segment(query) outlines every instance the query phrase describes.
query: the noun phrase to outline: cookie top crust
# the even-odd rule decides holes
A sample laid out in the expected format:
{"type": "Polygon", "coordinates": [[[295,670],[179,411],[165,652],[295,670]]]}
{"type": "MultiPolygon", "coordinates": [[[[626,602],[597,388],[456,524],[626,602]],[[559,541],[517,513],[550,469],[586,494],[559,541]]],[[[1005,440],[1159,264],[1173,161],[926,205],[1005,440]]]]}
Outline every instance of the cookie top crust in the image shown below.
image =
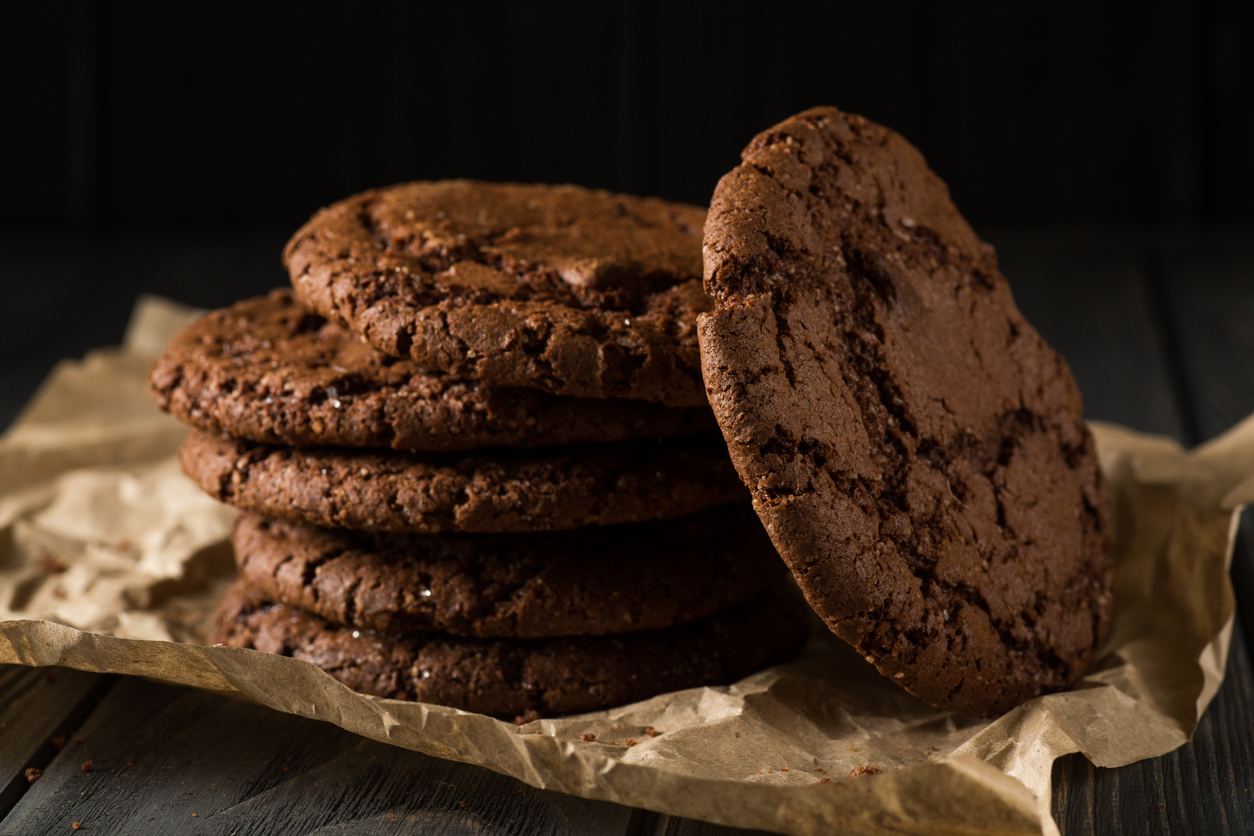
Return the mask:
{"type": "Polygon", "coordinates": [[[415,362],[386,355],[365,343],[359,336],[298,304],[290,290],[280,290],[207,314],[184,329],[173,339],[148,375],[157,405],[192,426],[261,442],[299,446],[332,445],[446,452],[493,446],[545,446],[672,436],[714,429],[716,425],[707,405],[701,408],[673,408],[642,401],[562,397],[527,388],[502,387],[422,369],[415,362]]]}
{"type": "Polygon", "coordinates": [[[615,634],[664,628],[693,622],[744,601],[780,579],[785,570],[748,502],[717,507],[675,520],[532,534],[379,534],[327,529],[243,513],[236,518],[232,541],[241,578],[273,599],[314,612],[332,622],[387,632],[439,631],[462,636],[520,638],[615,634]]]}
{"type": "Polygon", "coordinates": [[[333,624],[304,610],[267,600],[265,595],[237,581],[219,607],[217,642],[310,661],[356,691],[386,698],[421,701],[507,718],[521,715],[527,719],[603,709],[686,688],[729,684],[761,669],[787,661],[800,650],[806,634],[803,620],[767,595],[691,625],[619,636],[589,636],[528,640],[458,638],[437,633],[383,634],[333,624]]]}
{"type": "Polygon", "coordinates": [[[977,239],[920,153],[895,132],[832,108],[817,108],[797,115],[756,136],[716,188],[705,233],[705,285],[717,308],[699,321],[703,368],[710,400],[739,473],[752,492],[754,506],[816,613],[887,676],[935,706],[971,716],[994,716],[1036,695],[1070,686],[1088,667],[1109,623],[1113,570],[1107,542],[1108,499],[1076,385],[1065,363],[1019,314],[991,247],[977,239]]]}
{"type": "Polygon", "coordinates": [[[746,500],[746,493],[716,432],[671,439],[524,450],[500,448],[461,454],[422,454],[329,447],[296,448],[267,445],[193,430],[178,453],[184,471],[211,496],[240,508],[269,516],[331,527],[371,531],[438,533],[442,531],[482,532],[554,531],[593,525],[611,525],[684,516],[714,505],[746,500]]]}
{"type": "Polygon", "coordinates": [[[701,287],[701,235],[706,211],[697,207],[568,186],[497,184],[461,180],[411,183],[364,192],[318,212],[289,242],[283,256],[298,297],[309,307],[359,333],[385,354],[411,358],[422,366],[500,385],[531,387],[566,396],[640,399],[680,407],[705,406],[694,320],[711,306],[701,287]]]}

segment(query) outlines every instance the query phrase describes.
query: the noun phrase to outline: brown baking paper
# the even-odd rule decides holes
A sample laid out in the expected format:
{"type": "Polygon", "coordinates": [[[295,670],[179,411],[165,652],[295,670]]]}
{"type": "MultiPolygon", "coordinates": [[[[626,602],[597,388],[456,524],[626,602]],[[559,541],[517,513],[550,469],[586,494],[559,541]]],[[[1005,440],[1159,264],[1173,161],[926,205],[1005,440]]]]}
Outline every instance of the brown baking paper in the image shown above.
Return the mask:
{"type": "Polygon", "coordinates": [[[820,627],[802,658],[727,687],[686,690],[612,710],[520,726],[448,708],[359,696],[308,663],[242,649],[202,646],[216,601],[234,574],[226,537],[232,514],[182,477],[172,455],[186,430],[152,406],[144,375],[168,336],[192,315],[187,309],[152,298],[140,300],[122,348],[100,350],[58,367],[0,444],[0,661],[138,675],[238,696],[286,712],[328,721],[362,735],[440,757],[479,764],[539,787],[722,823],[789,833],[1058,833],[1049,811],[1051,764],[1060,755],[1079,751],[1100,766],[1117,766],[1166,753],[1186,742],[1223,678],[1235,608],[1227,571],[1240,507],[1254,498],[1254,419],[1190,453],[1169,440],[1101,424],[1093,427],[1114,498],[1117,587],[1113,630],[1092,672],[1068,692],[1037,698],[990,723],[938,712],[900,690],[820,627]],[[851,771],[870,766],[881,772],[850,778],[851,771]]]}

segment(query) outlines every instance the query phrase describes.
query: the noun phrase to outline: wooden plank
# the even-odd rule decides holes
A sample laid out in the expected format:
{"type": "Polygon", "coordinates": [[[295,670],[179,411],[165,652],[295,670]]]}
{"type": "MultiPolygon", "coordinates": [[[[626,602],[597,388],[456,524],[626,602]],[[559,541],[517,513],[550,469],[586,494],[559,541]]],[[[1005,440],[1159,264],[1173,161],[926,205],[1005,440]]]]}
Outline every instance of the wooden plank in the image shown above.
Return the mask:
{"type": "Polygon", "coordinates": [[[62,738],[70,734],[95,705],[96,700],[112,683],[112,678],[69,669],[39,669],[16,665],[0,665],[0,817],[7,813],[27,791],[31,784],[26,774],[27,769],[44,770],[58,749],[52,738],[62,738]]]}
{"type": "Polygon", "coordinates": [[[766,831],[742,829],[713,824],[696,820],[663,815],[637,809],[631,836],[759,836],[766,836],[766,831]]]}
{"type": "Polygon", "coordinates": [[[1250,719],[1254,710],[1254,695],[1248,653],[1242,633],[1236,630],[1225,682],[1202,719],[1191,743],[1162,757],[1114,769],[1098,769],[1079,753],[1059,760],[1055,764],[1053,812],[1064,836],[1076,834],[1157,833],[1237,834],[1254,833],[1254,733],[1250,719]]]}
{"type": "Polygon", "coordinates": [[[537,790],[482,768],[444,761],[370,741],[327,724],[283,714],[216,695],[125,678],[109,694],[0,825],[0,835],[69,831],[75,820],[92,833],[144,834],[413,833],[537,833],[541,834],[626,833],[633,813],[630,808],[537,790]]]}

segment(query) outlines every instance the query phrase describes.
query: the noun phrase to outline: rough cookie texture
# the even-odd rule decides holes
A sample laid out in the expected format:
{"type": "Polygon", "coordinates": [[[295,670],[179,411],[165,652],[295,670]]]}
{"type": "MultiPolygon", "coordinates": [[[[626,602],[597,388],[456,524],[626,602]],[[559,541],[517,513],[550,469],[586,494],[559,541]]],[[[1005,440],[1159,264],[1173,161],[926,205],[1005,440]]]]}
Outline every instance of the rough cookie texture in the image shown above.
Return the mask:
{"type": "Polygon", "coordinates": [[[746,600],[780,579],[784,568],[748,502],[714,508],[675,520],[532,534],[376,534],[340,531],[240,514],[231,537],[242,579],[274,600],[305,609],[336,623],[389,632],[439,631],[463,636],[529,638],[620,633],[663,628],[693,622],[746,600]]]}
{"type": "Polygon", "coordinates": [[[205,315],[178,334],[149,373],[151,388],[159,406],[192,426],[262,442],[300,446],[335,445],[450,452],[489,446],[542,446],[674,436],[716,428],[708,407],[679,409],[637,400],[570,398],[522,388],[497,386],[426,371],[412,361],[397,359],[373,349],[356,335],[301,306],[287,289],[205,315]]]}
{"type": "Polygon", "coordinates": [[[746,493],[716,433],[658,441],[648,440],[532,450],[499,449],[467,454],[420,454],[321,447],[309,448],[276,447],[193,430],[179,451],[183,470],[211,495],[224,502],[269,516],[326,526],[372,531],[438,532],[443,531],[496,532],[545,531],[680,517],[714,505],[745,500],[746,493]]]}
{"type": "Polygon", "coordinates": [[[225,597],[219,612],[217,642],[310,661],[354,690],[381,697],[434,703],[496,716],[547,716],[603,709],[684,688],[731,683],[763,668],[788,660],[800,649],[806,631],[798,618],[770,599],[754,600],[706,620],[682,627],[617,636],[525,640],[457,638],[436,633],[382,634],[335,625],[300,609],[266,601],[265,597],[238,582],[225,597]]]}
{"type": "Polygon", "coordinates": [[[705,407],[695,328],[696,315],[711,308],[702,288],[700,243],[705,211],[696,207],[567,186],[498,184],[464,181],[409,183],[359,194],[318,212],[289,242],[283,256],[299,299],[326,317],[345,323],[386,354],[413,359],[423,366],[507,386],[532,387],[567,396],[638,398],[674,406],[705,407]]]}
{"type": "Polygon", "coordinates": [[[1082,421],[1080,395],[1065,363],[1018,313],[991,247],[978,240],[918,151],[890,130],[829,107],[798,114],[756,137],[716,189],[705,234],[705,285],[717,308],[699,321],[704,376],[712,405],[759,515],[816,612],[886,675],[934,705],[967,715],[994,716],[1031,697],[1070,686],[1090,663],[1109,623],[1113,571],[1107,544],[1107,499],[1091,436],[1082,421]]]}

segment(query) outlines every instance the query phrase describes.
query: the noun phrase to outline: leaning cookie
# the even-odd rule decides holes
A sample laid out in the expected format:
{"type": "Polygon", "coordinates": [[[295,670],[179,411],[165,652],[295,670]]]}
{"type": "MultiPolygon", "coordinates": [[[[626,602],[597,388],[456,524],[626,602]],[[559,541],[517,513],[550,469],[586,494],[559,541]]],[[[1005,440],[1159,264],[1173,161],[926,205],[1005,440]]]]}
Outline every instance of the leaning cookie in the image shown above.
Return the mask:
{"type": "Polygon", "coordinates": [[[492,446],[544,446],[675,436],[716,428],[709,408],[673,408],[638,400],[567,398],[527,388],[503,387],[424,370],[411,360],[393,358],[372,348],[357,335],[309,311],[293,299],[291,290],[281,290],[208,314],[185,328],[171,341],[148,376],[157,405],[191,426],[261,442],[300,446],[333,445],[431,451],[456,451],[492,446]]]}
{"type": "Polygon", "coordinates": [[[265,445],[193,430],[178,453],[184,471],[206,491],[221,501],[268,516],[333,527],[371,531],[484,532],[554,531],[591,525],[611,525],[684,516],[705,508],[748,498],[717,434],[531,450],[498,449],[464,454],[422,454],[329,447],[299,448],[265,445]]]}
{"type": "Polygon", "coordinates": [[[462,636],[525,638],[611,634],[663,628],[694,622],[748,599],[778,581],[784,569],[751,507],[746,502],[709,509],[680,519],[536,534],[377,534],[329,529],[241,514],[231,535],[240,575],[250,586],[277,601],[307,610],[336,623],[388,632],[438,631],[462,636]]]}
{"type": "Polygon", "coordinates": [[[798,114],[756,137],[743,152],[744,163],[719,181],[705,231],[705,285],[717,308],[699,321],[703,368],[712,406],[756,509],[815,611],[887,676],[934,705],[968,715],[993,716],[1037,695],[1070,686],[1090,665],[1110,619],[1113,572],[1107,541],[1107,498],[1092,439],[1083,423],[1079,391],[1065,363],[1020,315],[990,247],[976,237],[918,151],[890,130],[829,107],[798,114]]]}
{"type": "Polygon", "coordinates": [[[617,636],[562,638],[530,641],[458,638],[437,633],[383,634],[336,625],[303,610],[272,602],[239,582],[226,595],[219,610],[217,642],[310,661],[356,691],[380,697],[426,702],[502,717],[559,715],[604,709],[680,689],[729,684],[759,670],[791,659],[803,644],[805,629],[800,618],[766,596],[688,626],[617,636]]]}
{"type": "Polygon", "coordinates": [[[695,329],[696,314],[711,308],[701,286],[701,232],[706,212],[696,207],[567,186],[527,185],[451,181],[413,183],[374,190],[347,199],[317,213],[289,242],[283,256],[297,295],[305,305],[363,335],[372,345],[392,356],[411,358],[422,366],[503,386],[531,387],[566,396],[639,399],[682,407],[705,407],[695,329]]]}

